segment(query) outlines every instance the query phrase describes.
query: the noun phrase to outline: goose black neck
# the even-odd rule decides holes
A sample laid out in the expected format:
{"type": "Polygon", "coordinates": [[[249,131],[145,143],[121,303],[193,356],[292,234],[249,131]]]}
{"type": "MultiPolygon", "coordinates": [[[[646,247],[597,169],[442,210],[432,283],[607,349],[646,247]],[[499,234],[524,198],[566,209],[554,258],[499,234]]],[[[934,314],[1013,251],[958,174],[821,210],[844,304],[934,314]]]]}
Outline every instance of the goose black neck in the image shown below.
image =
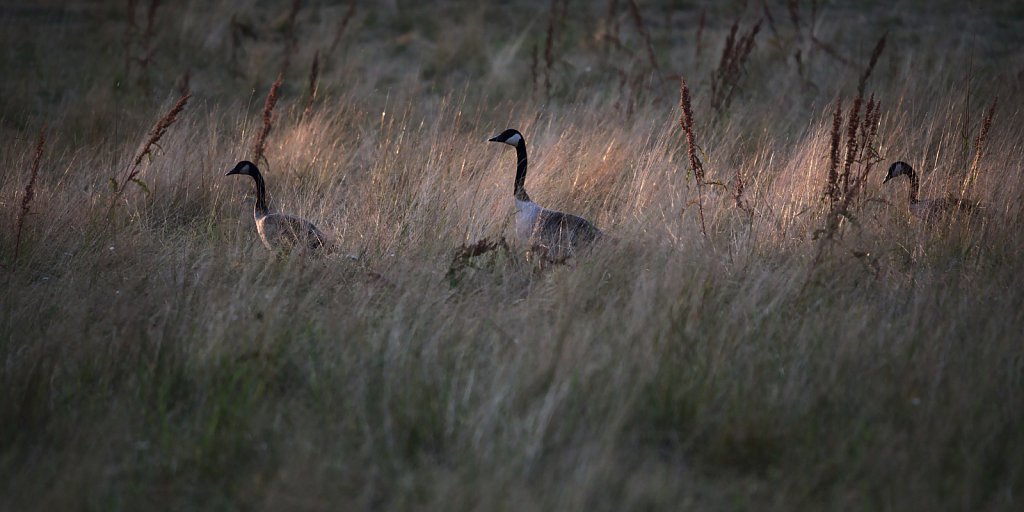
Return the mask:
{"type": "Polygon", "coordinates": [[[524,140],[520,140],[516,147],[517,159],[518,163],[514,186],[514,198],[521,201],[531,201],[525,189],[525,181],[528,163],[527,156],[526,145],[524,140]]]}
{"type": "Polygon", "coordinates": [[[908,178],[910,179],[909,200],[910,204],[915,204],[919,202],[919,187],[920,189],[919,179],[916,173],[913,168],[909,168],[907,172],[908,178]]]}
{"type": "Polygon", "coordinates": [[[268,213],[268,209],[266,199],[265,183],[261,174],[258,170],[254,170],[252,176],[254,178],[256,185],[256,194],[257,194],[255,207],[253,212],[258,215],[264,215],[268,213]]]}

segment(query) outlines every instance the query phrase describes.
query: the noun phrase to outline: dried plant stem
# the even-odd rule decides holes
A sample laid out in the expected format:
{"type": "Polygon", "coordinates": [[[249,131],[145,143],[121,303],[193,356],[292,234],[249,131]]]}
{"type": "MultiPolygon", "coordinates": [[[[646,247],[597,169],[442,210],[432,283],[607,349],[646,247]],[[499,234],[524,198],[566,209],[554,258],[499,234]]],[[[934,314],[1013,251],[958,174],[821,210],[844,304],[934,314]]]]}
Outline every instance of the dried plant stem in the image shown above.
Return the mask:
{"type": "Polygon", "coordinates": [[[543,79],[545,96],[550,98],[551,80],[551,72],[554,62],[553,50],[556,26],[557,22],[557,8],[558,0],[552,0],[547,29],[546,34],[544,54],[545,65],[544,80],[543,79]]]}
{"type": "Polygon", "coordinates": [[[142,73],[138,80],[145,80],[147,68],[151,62],[155,46],[154,44],[156,21],[156,12],[160,5],[160,0],[152,0],[147,11],[146,24],[145,28],[141,37],[142,49],[142,54],[138,59],[142,73]]]}
{"type": "Polygon", "coordinates": [[[319,67],[319,51],[316,51],[312,62],[310,72],[308,84],[308,93],[302,115],[302,119],[306,117],[310,114],[314,100],[316,99],[318,89],[319,67]]]}
{"type": "Polygon", "coordinates": [[[531,65],[530,69],[531,73],[531,91],[534,92],[537,90],[538,84],[538,48],[535,42],[532,47],[531,54],[531,65]]]}
{"type": "Polygon", "coordinates": [[[31,170],[30,177],[25,189],[16,223],[15,248],[11,266],[12,271],[16,265],[20,250],[20,244],[22,237],[22,233],[25,221],[30,210],[30,205],[34,198],[34,191],[44,147],[46,139],[46,126],[44,125],[38,133],[31,170]]]}
{"type": "Polygon", "coordinates": [[[189,94],[190,90],[191,74],[191,69],[188,67],[180,78],[178,83],[177,88],[179,95],[183,96],[189,94]]]}
{"type": "Polygon", "coordinates": [[[873,50],[868,65],[859,80],[857,91],[858,97],[863,97],[864,95],[866,83],[877,63],[886,45],[887,34],[884,34],[879,40],[873,50]]]}
{"type": "Polygon", "coordinates": [[[688,85],[685,78],[680,78],[680,96],[681,116],[680,120],[681,126],[686,136],[688,147],[688,153],[691,169],[694,175],[698,190],[698,208],[702,234],[707,237],[706,227],[703,209],[702,192],[704,181],[704,169],[698,155],[693,126],[693,120],[692,107],[688,85]]]}
{"type": "Polygon", "coordinates": [[[746,63],[753,49],[756,36],[760,30],[762,20],[758,20],[752,28],[745,34],[737,38],[739,24],[738,20],[733,23],[727,36],[718,68],[712,71],[711,78],[711,102],[712,108],[719,112],[727,108],[738,86],[739,81],[744,72],[746,63]]]}
{"type": "Polygon", "coordinates": [[[654,51],[650,36],[642,17],[639,8],[634,0],[629,0],[629,7],[632,18],[637,29],[644,41],[648,57],[651,67],[654,72],[659,73],[660,69],[654,51]]]}
{"type": "Polygon", "coordinates": [[[767,0],[762,0],[761,2],[762,10],[766,19],[767,19],[769,28],[776,39],[780,38],[779,37],[779,33],[777,29],[775,20],[772,14],[771,10],[768,5],[767,0]]]}
{"type": "Polygon", "coordinates": [[[858,152],[859,142],[857,138],[858,129],[860,124],[859,118],[862,100],[863,99],[859,96],[854,99],[848,116],[846,154],[842,177],[842,191],[849,190],[850,172],[858,152]]]}
{"type": "Polygon", "coordinates": [[[849,68],[856,68],[856,64],[854,61],[843,55],[831,45],[819,39],[815,35],[811,34],[810,39],[814,46],[823,50],[828,55],[849,68]]]}
{"type": "Polygon", "coordinates": [[[171,109],[162,117],[158,121],[150,132],[149,136],[135,157],[124,180],[120,183],[114,182],[115,191],[115,198],[121,194],[128,183],[136,179],[141,170],[140,164],[144,158],[152,155],[153,149],[171,126],[175,123],[178,117],[185,107],[192,93],[186,93],[179,98],[171,109]]]}
{"type": "Polygon", "coordinates": [[[839,186],[838,171],[840,147],[842,118],[842,101],[840,98],[837,102],[833,117],[831,132],[829,162],[827,174],[826,188],[824,196],[829,202],[831,207],[839,198],[839,186]]]}
{"type": "Polygon", "coordinates": [[[356,0],[351,0],[349,3],[349,7],[342,19],[339,23],[329,49],[329,53],[333,54],[340,42],[345,32],[347,27],[356,13],[357,4],[356,0]]]}
{"type": "Polygon", "coordinates": [[[828,203],[823,227],[815,231],[815,237],[819,242],[814,261],[815,267],[820,261],[828,242],[835,240],[840,234],[839,230],[844,218],[853,220],[851,209],[858,198],[873,167],[880,159],[873,148],[881,113],[880,104],[871,97],[863,110],[864,114],[863,121],[860,117],[863,103],[862,97],[858,96],[854,100],[849,110],[847,122],[845,155],[841,155],[842,123],[842,101],[838,99],[833,116],[829,162],[824,198],[828,203]],[[840,172],[839,168],[840,161],[844,162],[840,172]],[[855,170],[854,165],[859,165],[859,169],[855,170]]]}
{"type": "Polygon", "coordinates": [[[695,38],[695,60],[698,66],[700,65],[700,58],[703,47],[703,35],[706,24],[706,7],[702,8],[699,16],[697,32],[695,38]]]}
{"type": "Polygon", "coordinates": [[[750,215],[753,215],[753,210],[744,199],[745,186],[742,171],[738,169],[735,176],[734,183],[734,196],[733,196],[736,208],[750,215]]]}
{"type": "Polygon", "coordinates": [[[605,39],[607,42],[618,41],[619,37],[618,32],[619,32],[618,17],[618,0],[609,0],[606,16],[606,30],[605,39]]]}
{"type": "Polygon", "coordinates": [[[983,119],[978,135],[975,140],[975,151],[970,166],[961,186],[961,198],[967,197],[969,190],[976,181],[980,170],[980,163],[985,151],[985,147],[999,97],[995,97],[989,107],[983,119]]]}
{"type": "Polygon", "coordinates": [[[283,78],[283,74],[279,74],[269,91],[265,101],[262,118],[263,122],[262,127],[255,140],[252,150],[252,160],[258,164],[264,159],[266,140],[273,126],[274,109],[278,99],[279,90],[282,84],[283,78]]]}
{"type": "Polygon", "coordinates": [[[301,7],[301,0],[293,0],[292,4],[287,16],[285,27],[285,38],[286,42],[285,53],[281,72],[284,73],[289,69],[291,61],[298,47],[298,42],[296,32],[296,21],[298,13],[301,7]]]}

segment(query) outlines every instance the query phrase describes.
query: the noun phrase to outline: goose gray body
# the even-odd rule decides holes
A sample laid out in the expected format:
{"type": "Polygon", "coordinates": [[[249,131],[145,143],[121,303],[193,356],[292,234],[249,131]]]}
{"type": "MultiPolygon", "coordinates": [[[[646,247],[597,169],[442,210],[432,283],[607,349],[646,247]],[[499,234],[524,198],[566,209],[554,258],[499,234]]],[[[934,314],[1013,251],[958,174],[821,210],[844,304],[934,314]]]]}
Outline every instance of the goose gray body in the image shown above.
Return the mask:
{"type": "Polygon", "coordinates": [[[925,221],[933,221],[942,217],[960,217],[972,215],[980,211],[980,205],[972,200],[955,196],[948,196],[923,200],[919,198],[920,182],[915,170],[908,164],[901,161],[892,163],[883,184],[897,177],[906,175],[910,181],[910,186],[908,194],[908,210],[914,216],[925,221]]]}
{"type": "Polygon", "coordinates": [[[318,250],[324,248],[327,244],[327,236],[308,220],[283,213],[270,213],[265,215],[254,214],[258,232],[263,243],[267,248],[272,250],[302,246],[310,250],[318,250]]]}
{"type": "Polygon", "coordinates": [[[587,220],[575,215],[543,208],[531,201],[516,200],[516,235],[530,250],[543,252],[551,261],[564,260],[596,241],[602,236],[602,232],[587,220]]]}
{"type": "Polygon", "coordinates": [[[328,244],[328,237],[311,222],[305,219],[295,216],[277,212],[270,212],[266,200],[265,182],[258,168],[251,161],[240,161],[227,175],[241,174],[250,176],[254,179],[256,187],[256,203],[254,207],[254,217],[258,233],[263,244],[270,250],[283,250],[302,249],[316,251],[325,248],[328,244]]]}
{"type": "Polygon", "coordinates": [[[509,129],[489,140],[493,142],[500,142],[516,147],[518,160],[514,188],[514,198],[516,210],[515,221],[515,230],[517,241],[531,253],[541,253],[546,260],[554,262],[562,262],[588,247],[603,236],[602,232],[588,220],[575,215],[544,208],[533,202],[525,190],[525,180],[527,169],[527,156],[525,140],[521,133],[513,129],[509,129]]]}

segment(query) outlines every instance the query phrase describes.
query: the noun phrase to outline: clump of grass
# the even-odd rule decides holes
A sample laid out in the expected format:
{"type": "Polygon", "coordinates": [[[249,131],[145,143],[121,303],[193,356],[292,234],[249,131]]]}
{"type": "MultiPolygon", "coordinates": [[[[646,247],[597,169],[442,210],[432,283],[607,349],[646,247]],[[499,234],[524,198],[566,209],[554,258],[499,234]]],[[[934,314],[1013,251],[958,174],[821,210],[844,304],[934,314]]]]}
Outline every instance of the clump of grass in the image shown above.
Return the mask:
{"type": "Polygon", "coordinates": [[[266,141],[273,126],[274,113],[274,109],[278,100],[279,91],[283,80],[283,74],[279,74],[277,78],[272,85],[265,100],[262,116],[263,123],[260,131],[257,135],[252,148],[252,161],[258,163],[265,160],[265,155],[266,141]]]}
{"type": "Polygon", "coordinates": [[[24,192],[21,203],[21,208],[18,215],[16,223],[15,245],[11,268],[13,270],[16,265],[20,250],[20,246],[24,224],[30,210],[30,207],[35,195],[34,191],[44,147],[46,139],[46,128],[45,124],[40,130],[38,134],[31,169],[30,177],[24,192]]]}
{"type": "Polygon", "coordinates": [[[696,139],[693,126],[693,116],[689,88],[685,78],[680,78],[680,103],[681,111],[680,124],[685,134],[688,146],[688,154],[691,170],[697,184],[698,192],[698,210],[702,234],[706,237],[706,227],[703,208],[702,191],[705,175],[702,163],[697,153],[696,139]]]}
{"type": "Polygon", "coordinates": [[[758,20],[745,34],[737,36],[739,29],[739,20],[733,23],[727,36],[718,68],[712,71],[711,78],[711,105],[714,110],[720,112],[728,107],[738,87],[740,79],[744,73],[746,64],[753,49],[756,36],[760,30],[762,20],[758,20]]]}
{"type": "Polygon", "coordinates": [[[141,163],[144,158],[152,156],[152,152],[155,147],[159,147],[158,143],[170,127],[175,123],[191,97],[191,93],[183,94],[168,112],[160,118],[149,133],[149,136],[133,160],[124,179],[119,183],[111,179],[115,199],[122,193],[127,183],[133,182],[148,192],[148,187],[137,177],[141,170],[141,163]]]}

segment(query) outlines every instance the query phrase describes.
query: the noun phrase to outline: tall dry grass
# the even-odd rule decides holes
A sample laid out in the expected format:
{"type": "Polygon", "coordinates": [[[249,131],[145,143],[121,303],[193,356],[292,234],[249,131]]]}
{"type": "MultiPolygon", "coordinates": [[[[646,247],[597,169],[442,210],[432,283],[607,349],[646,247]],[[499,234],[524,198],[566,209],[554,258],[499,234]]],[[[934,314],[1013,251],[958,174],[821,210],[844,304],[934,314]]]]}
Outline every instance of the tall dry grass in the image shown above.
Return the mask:
{"type": "MultiPolygon", "coordinates": [[[[256,4],[161,3],[161,42],[150,75],[169,92],[181,69],[191,69],[189,108],[159,137],[156,157],[142,166],[137,141],[150,138],[158,103],[144,91],[110,90],[109,75],[125,63],[104,53],[124,36],[124,22],[98,16],[48,23],[3,9],[0,42],[35,50],[0,53],[0,71],[10,71],[34,54],[56,95],[11,79],[2,104],[0,158],[0,215],[16,220],[32,155],[30,128],[48,121],[46,164],[40,167],[17,267],[15,226],[0,230],[0,258],[9,271],[0,312],[0,508],[18,510],[103,508],[387,509],[1016,510],[1024,483],[1021,248],[1022,175],[1017,88],[1006,79],[1014,61],[998,44],[1014,30],[1013,6],[965,13],[910,4],[875,8],[845,3],[789,5],[795,21],[758,34],[728,108],[716,116],[708,82],[690,81],[689,121],[704,172],[700,190],[684,176],[691,154],[681,141],[672,83],[647,81],[629,116],[618,104],[620,71],[649,73],[646,38],[635,25],[608,19],[608,6],[577,6],[529,24],[550,3],[525,1],[502,4],[303,4],[291,62],[309,62],[321,50],[315,108],[305,113],[305,68],[283,74],[272,105],[254,92],[286,57],[286,25],[271,28],[281,12],[256,4]],[[585,216],[617,240],[588,257],[538,272],[518,254],[511,225],[514,161],[486,138],[511,125],[523,131],[530,144],[529,191],[540,205],[585,216]],[[362,259],[281,257],[267,253],[256,236],[245,184],[222,174],[257,147],[270,166],[275,205],[316,222],[362,259]],[[886,164],[898,158],[920,169],[924,197],[960,188],[967,168],[978,167],[969,193],[994,215],[984,224],[926,227],[908,216],[905,184],[881,184],[886,164]],[[530,47],[544,44],[549,23],[555,26],[557,94],[530,97],[530,47]],[[110,169],[132,169],[151,192],[123,195],[124,215],[107,216],[110,169]],[[867,97],[851,103],[865,74],[809,43],[808,32],[854,62],[874,62],[867,97]],[[963,65],[976,50],[971,112],[988,112],[977,126],[964,117],[963,65]],[[839,209],[844,208],[826,252],[814,237],[839,209]],[[883,51],[871,59],[880,24],[891,24],[883,51]],[[597,35],[616,25],[618,48],[610,52],[597,35]],[[487,37],[448,33],[453,19],[487,37]],[[321,52],[341,29],[346,35],[337,52],[321,52]],[[901,31],[893,17],[931,30],[901,31]],[[427,69],[430,60],[465,64],[427,69]],[[998,94],[1001,108],[984,110],[998,94]]],[[[734,6],[637,3],[659,66],[688,77],[702,77],[691,41],[724,42],[736,17],[759,17],[764,5],[739,14],[734,6]],[[653,15],[668,10],[678,39],[653,15]]]]}

